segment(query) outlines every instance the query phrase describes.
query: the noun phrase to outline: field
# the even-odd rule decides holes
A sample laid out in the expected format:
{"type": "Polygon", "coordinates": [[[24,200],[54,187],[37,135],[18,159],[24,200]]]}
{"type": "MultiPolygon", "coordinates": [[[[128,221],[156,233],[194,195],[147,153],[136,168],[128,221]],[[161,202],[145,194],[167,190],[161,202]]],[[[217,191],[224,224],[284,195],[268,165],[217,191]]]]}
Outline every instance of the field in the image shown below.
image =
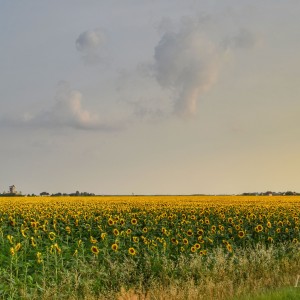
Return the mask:
{"type": "MultiPolygon", "coordinates": [[[[300,215],[300,197],[294,196],[263,197],[227,196],[105,196],[101,197],[40,197],[0,198],[0,298],[5,299],[238,299],[277,288],[288,288],[294,286],[300,273],[300,235],[299,231],[300,215]]],[[[296,286],[293,291],[298,295],[296,286]]]]}

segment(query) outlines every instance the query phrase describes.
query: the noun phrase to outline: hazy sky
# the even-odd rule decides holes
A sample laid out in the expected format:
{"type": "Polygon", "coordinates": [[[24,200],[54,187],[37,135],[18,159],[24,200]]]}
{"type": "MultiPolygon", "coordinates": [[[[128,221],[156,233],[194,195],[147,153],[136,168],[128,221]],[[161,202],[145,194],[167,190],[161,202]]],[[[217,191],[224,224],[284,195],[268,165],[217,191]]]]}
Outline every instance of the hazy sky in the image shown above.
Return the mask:
{"type": "Polygon", "coordinates": [[[0,0],[0,191],[7,190],[12,183],[23,193],[88,191],[100,194],[153,194],[234,193],[264,191],[300,191],[300,0],[221,0],[217,1],[141,0],[62,0],[34,1],[0,0]]]}

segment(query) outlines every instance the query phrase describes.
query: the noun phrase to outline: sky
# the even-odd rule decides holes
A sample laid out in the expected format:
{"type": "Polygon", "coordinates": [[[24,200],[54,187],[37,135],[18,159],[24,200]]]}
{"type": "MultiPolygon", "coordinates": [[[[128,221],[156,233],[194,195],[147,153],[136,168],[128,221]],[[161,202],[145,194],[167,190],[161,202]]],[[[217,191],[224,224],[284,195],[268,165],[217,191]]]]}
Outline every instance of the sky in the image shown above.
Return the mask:
{"type": "Polygon", "coordinates": [[[86,0],[0,1],[0,193],[13,184],[23,193],[89,192],[99,194],[236,194],[246,192],[283,191],[300,191],[299,171],[300,167],[300,35],[300,0],[275,1],[267,0],[171,0],[86,0]]]}

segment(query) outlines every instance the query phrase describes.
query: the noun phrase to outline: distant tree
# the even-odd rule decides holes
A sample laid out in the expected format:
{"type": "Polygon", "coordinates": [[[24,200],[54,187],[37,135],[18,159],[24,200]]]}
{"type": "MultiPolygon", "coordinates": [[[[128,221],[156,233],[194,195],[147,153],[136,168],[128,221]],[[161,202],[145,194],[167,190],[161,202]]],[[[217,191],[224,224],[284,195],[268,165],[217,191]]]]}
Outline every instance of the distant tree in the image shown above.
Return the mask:
{"type": "Polygon", "coordinates": [[[52,194],[51,196],[62,196],[62,193],[59,192],[59,193],[52,194]]]}
{"type": "Polygon", "coordinates": [[[46,192],[42,192],[41,191],[40,196],[49,196],[50,194],[46,192]]]}
{"type": "Polygon", "coordinates": [[[287,195],[294,195],[295,193],[291,191],[288,191],[284,194],[287,195]]]}

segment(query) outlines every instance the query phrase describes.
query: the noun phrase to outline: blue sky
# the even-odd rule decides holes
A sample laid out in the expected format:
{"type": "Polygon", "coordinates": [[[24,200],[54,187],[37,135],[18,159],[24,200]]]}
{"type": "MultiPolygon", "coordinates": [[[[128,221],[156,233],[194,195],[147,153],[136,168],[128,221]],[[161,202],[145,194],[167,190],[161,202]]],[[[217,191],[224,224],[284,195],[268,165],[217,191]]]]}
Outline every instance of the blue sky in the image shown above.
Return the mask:
{"type": "Polygon", "coordinates": [[[131,0],[117,1],[0,1],[0,140],[0,190],[7,190],[12,183],[24,193],[89,191],[99,194],[148,194],[239,193],[249,191],[300,191],[298,171],[300,166],[300,105],[299,101],[300,47],[299,29],[300,2],[296,0],[278,1],[135,1],[131,0]]]}

